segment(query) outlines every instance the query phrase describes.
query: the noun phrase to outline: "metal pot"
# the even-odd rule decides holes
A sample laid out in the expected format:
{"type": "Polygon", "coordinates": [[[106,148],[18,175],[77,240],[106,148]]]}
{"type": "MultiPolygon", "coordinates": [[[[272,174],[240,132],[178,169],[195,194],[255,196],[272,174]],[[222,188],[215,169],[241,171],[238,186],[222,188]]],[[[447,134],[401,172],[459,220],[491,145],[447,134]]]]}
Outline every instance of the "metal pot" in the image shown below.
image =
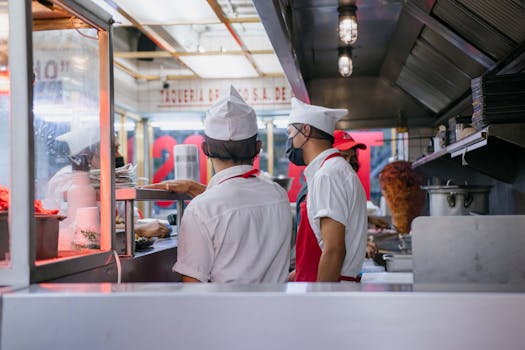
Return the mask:
{"type": "Polygon", "coordinates": [[[444,186],[427,186],[421,187],[429,193],[429,210],[431,216],[469,215],[472,214],[488,214],[489,210],[489,194],[491,186],[473,185],[446,185],[444,186]]]}

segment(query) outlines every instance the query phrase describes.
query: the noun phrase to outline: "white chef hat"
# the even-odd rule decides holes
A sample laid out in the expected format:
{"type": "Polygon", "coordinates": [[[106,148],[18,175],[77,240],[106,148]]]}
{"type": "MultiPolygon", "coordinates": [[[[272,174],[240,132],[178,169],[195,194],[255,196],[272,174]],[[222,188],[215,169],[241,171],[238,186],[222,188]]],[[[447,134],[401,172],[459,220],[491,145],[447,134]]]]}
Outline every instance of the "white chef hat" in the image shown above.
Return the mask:
{"type": "Polygon", "coordinates": [[[222,97],[207,111],[205,120],[204,131],[207,136],[213,139],[227,141],[231,140],[236,141],[247,139],[257,134],[257,123],[255,111],[246,103],[232,85],[229,90],[226,96],[222,97]]]}
{"type": "Polygon", "coordinates": [[[78,125],[72,125],[70,131],[56,137],[56,140],[66,142],[69,147],[70,155],[77,155],[83,150],[88,147],[96,144],[100,142],[99,123],[85,123],[78,125]]]}
{"type": "Polygon", "coordinates": [[[320,106],[306,104],[295,97],[291,99],[292,107],[288,123],[291,124],[297,123],[308,124],[331,135],[332,135],[335,129],[336,122],[348,113],[348,109],[332,109],[320,106]]]}

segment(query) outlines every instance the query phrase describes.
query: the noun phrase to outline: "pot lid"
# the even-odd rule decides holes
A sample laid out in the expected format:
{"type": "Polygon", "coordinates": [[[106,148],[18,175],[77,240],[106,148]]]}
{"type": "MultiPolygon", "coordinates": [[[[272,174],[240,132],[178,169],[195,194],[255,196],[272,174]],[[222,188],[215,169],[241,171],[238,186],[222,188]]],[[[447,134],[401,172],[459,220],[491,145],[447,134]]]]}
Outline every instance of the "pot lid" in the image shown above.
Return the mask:
{"type": "Polygon", "coordinates": [[[458,191],[481,192],[488,192],[493,187],[489,185],[432,185],[430,186],[423,186],[421,187],[422,189],[430,192],[443,191],[458,191]]]}

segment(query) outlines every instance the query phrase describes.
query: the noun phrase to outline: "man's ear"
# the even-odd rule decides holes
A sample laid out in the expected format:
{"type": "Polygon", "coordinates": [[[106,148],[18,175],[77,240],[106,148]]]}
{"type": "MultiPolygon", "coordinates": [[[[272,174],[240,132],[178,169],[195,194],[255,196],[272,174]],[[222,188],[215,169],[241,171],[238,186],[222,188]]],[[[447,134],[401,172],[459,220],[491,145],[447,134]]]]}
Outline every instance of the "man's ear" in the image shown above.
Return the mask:
{"type": "Polygon", "coordinates": [[[256,152],[257,156],[259,154],[262,147],[262,142],[261,140],[257,140],[256,143],[256,152]]]}
{"type": "Polygon", "coordinates": [[[201,149],[206,156],[209,157],[208,149],[207,145],[205,141],[204,140],[201,144],[201,149]]]}
{"type": "Polygon", "coordinates": [[[303,127],[303,135],[307,138],[309,138],[311,133],[311,126],[308,124],[304,124],[303,127]]]}

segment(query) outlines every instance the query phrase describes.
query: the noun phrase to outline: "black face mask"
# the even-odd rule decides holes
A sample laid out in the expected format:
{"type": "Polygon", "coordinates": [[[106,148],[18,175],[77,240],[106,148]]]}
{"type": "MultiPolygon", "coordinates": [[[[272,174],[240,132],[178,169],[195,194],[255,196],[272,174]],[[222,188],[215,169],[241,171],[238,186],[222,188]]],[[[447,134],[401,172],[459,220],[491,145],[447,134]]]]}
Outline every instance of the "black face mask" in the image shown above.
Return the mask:
{"type": "Polygon", "coordinates": [[[286,141],[286,154],[289,160],[294,164],[298,166],[302,166],[306,165],[305,160],[304,162],[303,152],[302,148],[294,148],[293,145],[293,136],[292,138],[288,138],[286,141]]]}
{"type": "Polygon", "coordinates": [[[122,156],[120,156],[115,158],[115,167],[118,168],[119,168],[125,165],[124,161],[124,157],[122,156]]]}

